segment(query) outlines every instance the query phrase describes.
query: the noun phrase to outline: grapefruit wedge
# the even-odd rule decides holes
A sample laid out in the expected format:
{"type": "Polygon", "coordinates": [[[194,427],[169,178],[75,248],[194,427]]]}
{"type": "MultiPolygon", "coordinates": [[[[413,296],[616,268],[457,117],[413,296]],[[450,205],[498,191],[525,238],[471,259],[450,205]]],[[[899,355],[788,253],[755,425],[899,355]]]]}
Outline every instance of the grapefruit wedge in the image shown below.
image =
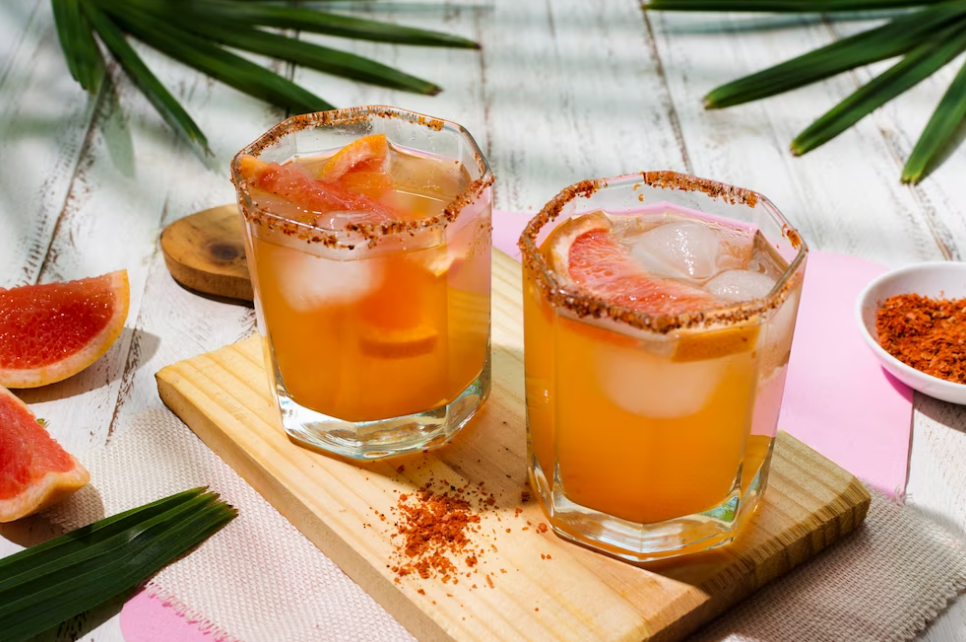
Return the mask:
{"type": "Polygon", "coordinates": [[[19,399],[0,385],[0,523],[12,521],[36,512],[63,499],[89,482],[89,474],[75,457],[66,452],[47,432],[38,422],[32,411],[19,399]]]}
{"type": "Polygon", "coordinates": [[[335,182],[351,172],[380,172],[388,176],[388,165],[389,149],[388,140],[385,134],[373,134],[357,139],[340,150],[325,163],[320,171],[319,178],[327,182],[335,182]]]}
{"type": "Polygon", "coordinates": [[[366,222],[387,222],[393,219],[392,211],[363,190],[381,190],[381,183],[373,177],[383,175],[372,171],[360,172],[361,179],[360,184],[346,179],[354,174],[340,175],[341,180],[324,180],[314,177],[297,163],[278,164],[266,162],[247,154],[240,159],[239,168],[241,175],[254,187],[273,194],[310,212],[322,213],[333,212],[354,212],[365,213],[375,220],[366,222]]]}
{"type": "Polygon", "coordinates": [[[63,283],[24,286],[8,289],[0,288],[0,386],[11,388],[32,388],[64,380],[89,366],[107,351],[121,334],[129,310],[129,285],[126,271],[122,270],[104,275],[63,283]]]}
{"type": "Polygon", "coordinates": [[[610,303],[651,315],[671,315],[713,307],[717,301],[713,295],[682,282],[649,275],[619,241],[607,216],[600,211],[571,219],[556,228],[546,242],[552,269],[579,289],[610,303]]]}

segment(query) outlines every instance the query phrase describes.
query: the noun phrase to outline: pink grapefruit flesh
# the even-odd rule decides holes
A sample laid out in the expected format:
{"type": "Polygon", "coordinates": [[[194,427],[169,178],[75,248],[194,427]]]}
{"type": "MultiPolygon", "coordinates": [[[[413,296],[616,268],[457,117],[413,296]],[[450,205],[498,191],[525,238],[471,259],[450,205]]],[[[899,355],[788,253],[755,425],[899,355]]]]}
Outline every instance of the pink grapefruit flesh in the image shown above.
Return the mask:
{"type": "Polygon", "coordinates": [[[298,163],[269,163],[251,156],[243,156],[239,164],[240,172],[253,187],[275,195],[311,213],[356,212],[364,215],[358,222],[373,223],[389,222],[399,217],[392,209],[380,201],[392,191],[393,181],[386,171],[388,144],[384,135],[375,135],[359,139],[341,150],[324,164],[317,178],[298,163]],[[381,137],[381,143],[369,139],[381,137]]]}
{"type": "Polygon", "coordinates": [[[564,224],[556,230],[548,242],[553,243],[552,258],[558,274],[564,267],[566,276],[581,289],[610,303],[651,315],[671,315],[713,307],[717,301],[711,294],[681,282],[648,275],[613,235],[606,217],[593,214],[564,224]]]}
{"type": "Polygon", "coordinates": [[[61,500],[89,482],[89,474],[75,457],[66,452],[37,421],[36,417],[25,404],[5,388],[0,387],[0,522],[9,522],[33,513],[61,500]]]}
{"type": "Polygon", "coordinates": [[[11,388],[32,388],[64,380],[89,366],[107,351],[121,333],[129,310],[129,285],[126,271],[122,270],[104,275],[68,282],[26,286],[0,290],[0,385],[11,388]]]}

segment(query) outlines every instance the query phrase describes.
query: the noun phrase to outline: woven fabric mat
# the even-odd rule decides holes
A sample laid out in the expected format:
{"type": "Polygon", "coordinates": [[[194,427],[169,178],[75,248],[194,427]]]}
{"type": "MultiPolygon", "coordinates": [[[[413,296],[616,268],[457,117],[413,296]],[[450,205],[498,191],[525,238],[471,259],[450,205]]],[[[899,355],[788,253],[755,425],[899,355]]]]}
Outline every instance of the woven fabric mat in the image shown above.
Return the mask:
{"type": "MultiPolygon", "coordinates": [[[[106,447],[80,458],[91,473],[93,483],[46,513],[53,522],[70,529],[195,486],[209,486],[239,509],[239,517],[185,558],[159,572],[147,587],[165,600],[179,604],[184,615],[210,631],[214,639],[247,642],[355,641],[364,642],[403,642],[414,638],[245,482],[172,413],[161,409],[145,411],[106,447]]],[[[899,505],[876,494],[865,524],[857,533],[783,579],[762,590],[691,638],[695,642],[743,641],[796,642],[891,642],[911,639],[961,591],[966,590],[966,543],[961,535],[933,521],[912,507],[899,505]]]]}

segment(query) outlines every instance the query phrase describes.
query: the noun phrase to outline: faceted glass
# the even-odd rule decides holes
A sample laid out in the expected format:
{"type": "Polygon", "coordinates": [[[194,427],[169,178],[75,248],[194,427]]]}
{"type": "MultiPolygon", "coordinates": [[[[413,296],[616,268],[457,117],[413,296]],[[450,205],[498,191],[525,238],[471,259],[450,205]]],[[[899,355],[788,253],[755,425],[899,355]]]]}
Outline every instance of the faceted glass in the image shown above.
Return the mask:
{"type": "Polygon", "coordinates": [[[297,116],[281,123],[238,154],[231,167],[245,229],[247,256],[255,293],[255,308],[271,387],[286,433],[303,443],[352,458],[373,459],[425,449],[447,442],[475,413],[490,393],[491,171],[471,135],[457,124],[388,107],[364,107],[297,116]],[[332,166],[362,166],[355,148],[329,163],[341,149],[373,133],[386,135],[390,158],[380,173],[358,171],[336,185],[321,185],[315,202],[356,202],[352,211],[297,212],[279,195],[305,188],[275,180],[275,192],[266,195],[244,164],[280,169],[261,163],[297,164],[303,174],[332,166]],[[386,184],[391,179],[387,194],[370,212],[360,210],[355,192],[386,184]]]}
{"type": "MultiPolygon", "coordinates": [[[[529,224],[520,239],[524,268],[524,313],[527,428],[531,482],[556,533],[627,560],[644,561],[705,550],[731,542],[758,505],[766,485],[807,255],[805,244],[769,200],[754,192],[671,172],[653,172],[580,183],[561,192],[529,224]],[[765,289],[748,300],[673,313],[645,314],[634,303],[635,296],[610,298],[592,295],[574,279],[576,235],[594,226],[593,217],[645,231],[675,220],[679,226],[661,234],[665,241],[693,223],[751,241],[754,251],[775,267],[765,289]],[[571,220],[597,211],[572,235],[562,254],[554,230],[571,220]]],[[[612,280],[616,270],[595,259],[582,268],[586,274],[612,280]]],[[[669,251],[700,267],[709,257],[672,247],[669,251]]],[[[643,257],[663,270],[663,258],[643,257]]]]}

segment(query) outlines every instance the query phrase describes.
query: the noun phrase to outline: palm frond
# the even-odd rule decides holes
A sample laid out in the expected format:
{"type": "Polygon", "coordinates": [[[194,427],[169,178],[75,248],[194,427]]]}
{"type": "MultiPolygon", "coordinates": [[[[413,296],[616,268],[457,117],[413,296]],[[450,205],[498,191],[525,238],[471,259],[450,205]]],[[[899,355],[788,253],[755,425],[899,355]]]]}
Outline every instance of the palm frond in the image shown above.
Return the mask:
{"type": "Polygon", "coordinates": [[[199,544],[234,518],[238,511],[218,499],[218,495],[199,488],[187,491],[98,522],[0,560],[0,630],[5,641],[14,642],[27,639],[129,590],[199,544]]]}
{"type": "Polygon", "coordinates": [[[716,11],[739,12],[811,13],[858,12],[901,9],[941,3],[946,0],[652,0],[645,5],[645,9],[672,11],[716,11]]]}
{"type": "Polygon", "coordinates": [[[150,14],[141,11],[125,0],[99,0],[100,4],[132,35],[169,56],[201,71],[215,79],[252,96],[299,113],[333,109],[331,104],[289,80],[238,55],[230,52],[192,33],[181,30],[150,14]]]}
{"type": "Polygon", "coordinates": [[[966,63],[964,63],[932,115],[904,167],[901,178],[903,182],[916,184],[926,176],[938,155],[953,143],[954,132],[966,121],[966,63]]]}
{"type": "Polygon", "coordinates": [[[928,41],[918,46],[898,63],[857,90],[811,125],[792,141],[791,148],[795,155],[801,155],[825,143],[853,125],[874,110],[917,84],[949,62],[966,48],[966,30],[954,26],[941,31],[933,41],[928,41]]]}
{"type": "Polygon", "coordinates": [[[69,70],[76,81],[88,92],[96,93],[104,71],[104,62],[91,31],[91,27],[81,10],[80,0],[52,0],[52,7],[59,40],[65,55],[69,70]]]}
{"type": "Polygon", "coordinates": [[[176,131],[180,132],[190,140],[199,144],[206,152],[210,153],[206,137],[194,121],[177,100],[161,83],[145,64],[140,57],[127,41],[118,26],[94,5],[88,3],[84,10],[102,40],[129,77],[147,98],[166,122],[176,131]]]}
{"type": "Polygon", "coordinates": [[[297,64],[331,74],[373,84],[423,94],[434,95],[440,91],[439,86],[364,57],[258,29],[244,23],[228,20],[214,22],[189,10],[178,10],[173,4],[163,9],[166,18],[186,30],[224,45],[262,55],[293,62],[297,64]]]}
{"type": "Polygon", "coordinates": [[[895,19],[880,27],[835,42],[775,66],[737,80],[712,90],[705,98],[706,108],[719,108],[732,106],[760,99],[795,89],[858,67],[904,54],[951,22],[966,27],[966,1],[947,5],[941,5],[895,19]]]}
{"type": "Polygon", "coordinates": [[[333,109],[333,105],[290,80],[226,49],[236,49],[291,62],[333,75],[400,90],[432,95],[441,91],[439,85],[361,56],[304,41],[260,28],[303,31],[389,43],[441,47],[479,48],[477,43],[458,36],[329,12],[270,0],[52,0],[59,39],[72,76],[87,90],[95,91],[106,67],[94,36],[95,32],[112,56],[170,126],[207,151],[205,135],[178,101],[161,83],[126,39],[130,37],[249,95],[296,113],[333,109]]]}
{"type": "MultiPolygon", "coordinates": [[[[715,88],[704,98],[707,109],[723,108],[769,97],[817,82],[861,66],[899,56],[903,59],[843,100],[797,136],[790,146],[794,155],[801,155],[827,142],[872,112],[934,73],[966,49],[966,0],[652,0],[644,7],[649,10],[688,11],[754,11],[808,13],[857,12],[917,7],[915,11],[901,13],[883,25],[835,42],[795,58],[715,88]]],[[[948,89],[916,145],[902,172],[902,182],[919,182],[933,166],[938,156],[954,144],[953,133],[966,117],[966,70],[964,66],[948,89]]]]}
{"type": "Polygon", "coordinates": [[[235,0],[169,0],[175,5],[191,6],[191,10],[215,18],[238,21],[256,25],[299,30],[342,37],[400,44],[478,49],[480,45],[470,40],[448,34],[304,8],[250,0],[239,2],[235,0]]]}

